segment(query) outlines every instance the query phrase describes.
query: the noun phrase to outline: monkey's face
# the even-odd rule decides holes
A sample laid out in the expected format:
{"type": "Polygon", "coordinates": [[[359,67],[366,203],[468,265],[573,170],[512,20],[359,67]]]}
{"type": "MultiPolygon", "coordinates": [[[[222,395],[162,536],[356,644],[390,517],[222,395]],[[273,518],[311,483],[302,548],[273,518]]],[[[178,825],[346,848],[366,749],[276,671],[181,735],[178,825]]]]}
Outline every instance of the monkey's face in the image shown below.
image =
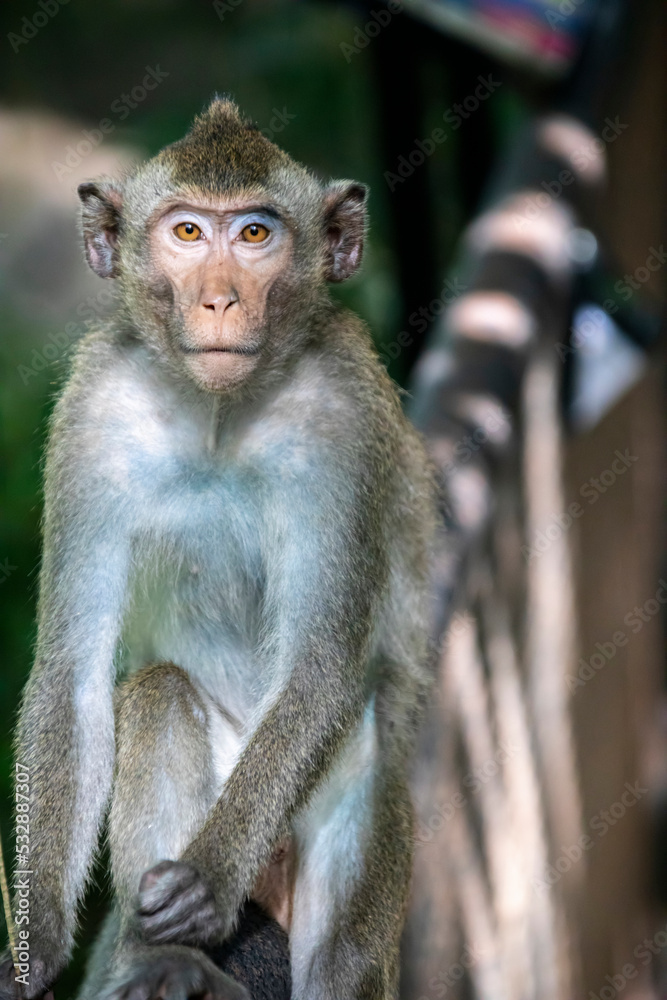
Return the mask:
{"type": "Polygon", "coordinates": [[[166,205],[149,228],[149,253],[158,295],[165,299],[164,326],[170,352],[176,355],[177,362],[203,389],[222,391],[237,386],[250,376],[270,346],[270,318],[268,304],[271,291],[280,277],[289,271],[292,254],[293,234],[277,205],[241,199],[188,200],[166,205]]]}
{"type": "Polygon", "coordinates": [[[153,347],[159,356],[206,391],[223,392],[258,383],[264,373],[284,370],[290,358],[298,355],[316,323],[317,310],[328,296],[325,283],[343,281],[355,271],[361,260],[365,228],[366,186],[346,180],[323,184],[262,135],[229,100],[215,99],[183,139],[167,147],[121,184],[105,179],[80,185],[83,236],[88,263],[99,276],[120,279],[124,313],[138,335],[153,347]]]}

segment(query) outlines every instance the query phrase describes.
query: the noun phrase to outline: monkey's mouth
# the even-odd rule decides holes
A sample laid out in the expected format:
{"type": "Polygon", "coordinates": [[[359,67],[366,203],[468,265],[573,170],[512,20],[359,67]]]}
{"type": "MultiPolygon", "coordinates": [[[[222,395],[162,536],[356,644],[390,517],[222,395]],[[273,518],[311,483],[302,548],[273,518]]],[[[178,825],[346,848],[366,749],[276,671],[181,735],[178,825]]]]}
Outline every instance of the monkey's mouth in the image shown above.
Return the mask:
{"type": "Polygon", "coordinates": [[[224,347],[202,348],[181,347],[183,353],[191,355],[230,354],[244,356],[253,356],[259,353],[259,347],[251,347],[240,346],[236,347],[224,347]]]}

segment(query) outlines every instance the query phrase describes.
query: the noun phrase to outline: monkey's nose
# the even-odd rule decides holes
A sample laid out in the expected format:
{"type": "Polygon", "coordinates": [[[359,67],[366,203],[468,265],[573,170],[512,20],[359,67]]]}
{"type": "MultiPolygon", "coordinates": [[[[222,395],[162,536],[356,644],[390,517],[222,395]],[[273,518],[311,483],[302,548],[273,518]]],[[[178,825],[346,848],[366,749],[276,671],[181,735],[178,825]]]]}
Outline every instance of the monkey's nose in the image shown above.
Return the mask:
{"type": "Polygon", "coordinates": [[[226,294],[210,294],[204,297],[202,304],[205,309],[209,309],[218,313],[223,313],[225,310],[238,301],[238,297],[232,293],[226,294]]]}

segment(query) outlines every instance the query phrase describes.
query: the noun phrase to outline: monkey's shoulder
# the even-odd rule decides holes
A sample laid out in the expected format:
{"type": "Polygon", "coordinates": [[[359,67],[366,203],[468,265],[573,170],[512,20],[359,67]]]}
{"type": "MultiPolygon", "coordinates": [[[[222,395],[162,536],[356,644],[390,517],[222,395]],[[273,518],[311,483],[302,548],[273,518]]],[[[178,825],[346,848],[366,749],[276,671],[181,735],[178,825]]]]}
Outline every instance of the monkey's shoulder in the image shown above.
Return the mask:
{"type": "Polygon", "coordinates": [[[134,358],[141,352],[141,344],[120,328],[110,325],[89,331],[78,343],[72,355],[69,376],[60,393],[54,413],[54,421],[65,420],[70,424],[80,414],[89,416],[91,408],[96,406],[101,417],[105,411],[98,406],[103,395],[112,400],[117,385],[125,380],[136,365],[134,358]]]}
{"type": "Polygon", "coordinates": [[[401,405],[401,390],[388,374],[373,344],[370,333],[363,322],[354,314],[342,309],[336,316],[337,323],[331,323],[321,339],[302,360],[303,369],[318,383],[318,403],[323,410],[336,410],[344,412],[347,424],[355,435],[376,437],[379,432],[399,436],[411,431],[401,405]]]}
{"type": "Polygon", "coordinates": [[[435,470],[421,435],[404,412],[401,400],[402,391],[391,378],[382,362],[365,325],[356,315],[343,311],[340,325],[331,328],[329,337],[325,339],[325,363],[332,380],[332,393],[346,400],[349,427],[364,452],[370,446],[375,452],[381,465],[395,481],[395,497],[402,512],[416,512],[417,517],[432,530],[438,499],[435,470]]]}
{"type": "Polygon", "coordinates": [[[370,462],[375,454],[400,460],[402,438],[414,434],[402,411],[398,391],[373,353],[366,344],[319,344],[304,354],[290,376],[264,407],[258,409],[249,419],[246,446],[265,450],[273,447],[283,463],[289,456],[291,441],[299,455],[305,452],[327,458],[334,466],[361,458],[370,462]]]}
{"type": "Polygon", "coordinates": [[[147,348],[122,336],[112,329],[96,331],[81,340],[74,355],[70,375],[57,401],[51,423],[47,465],[47,481],[59,474],[79,480],[90,489],[95,478],[107,486],[114,482],[120,487],[127,482],[132,460],[142,456],[145,460],[145,474],[151,473],[150,465],[160,465],[170,455],[179,436],[172,425],[180,405],[177,385],[167,385],[166,392],[160,385],[160,380],[149,362],[147,348]]]}

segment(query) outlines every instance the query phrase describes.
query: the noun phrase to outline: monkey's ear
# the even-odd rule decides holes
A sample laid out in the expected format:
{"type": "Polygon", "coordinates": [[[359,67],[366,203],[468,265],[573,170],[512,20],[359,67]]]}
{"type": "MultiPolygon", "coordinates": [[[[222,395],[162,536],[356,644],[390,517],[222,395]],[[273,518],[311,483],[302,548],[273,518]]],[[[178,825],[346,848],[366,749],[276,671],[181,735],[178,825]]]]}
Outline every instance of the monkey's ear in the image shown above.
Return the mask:
{"type": "Polygon", "coordinates": [[[77,190],[82,203],[82,226],[86,258],[93,271],[103,278],[113,278],[119,275],[118,243],[123,197],[121,188],[109,180],[98,182],[85,182],[79,185],[77,190]]]}
{"type": "Polygon", "coordinates": [[[326,280],[333,282],[341,282],[351,276],[357,269],[361,262],[366,226],[366,203],[368,195],[368,187],[361,183],[346,181],[333,181],[326,187],[324,198],[324,222],[327,247],[327,259],[325,273],[326,280]]]}

